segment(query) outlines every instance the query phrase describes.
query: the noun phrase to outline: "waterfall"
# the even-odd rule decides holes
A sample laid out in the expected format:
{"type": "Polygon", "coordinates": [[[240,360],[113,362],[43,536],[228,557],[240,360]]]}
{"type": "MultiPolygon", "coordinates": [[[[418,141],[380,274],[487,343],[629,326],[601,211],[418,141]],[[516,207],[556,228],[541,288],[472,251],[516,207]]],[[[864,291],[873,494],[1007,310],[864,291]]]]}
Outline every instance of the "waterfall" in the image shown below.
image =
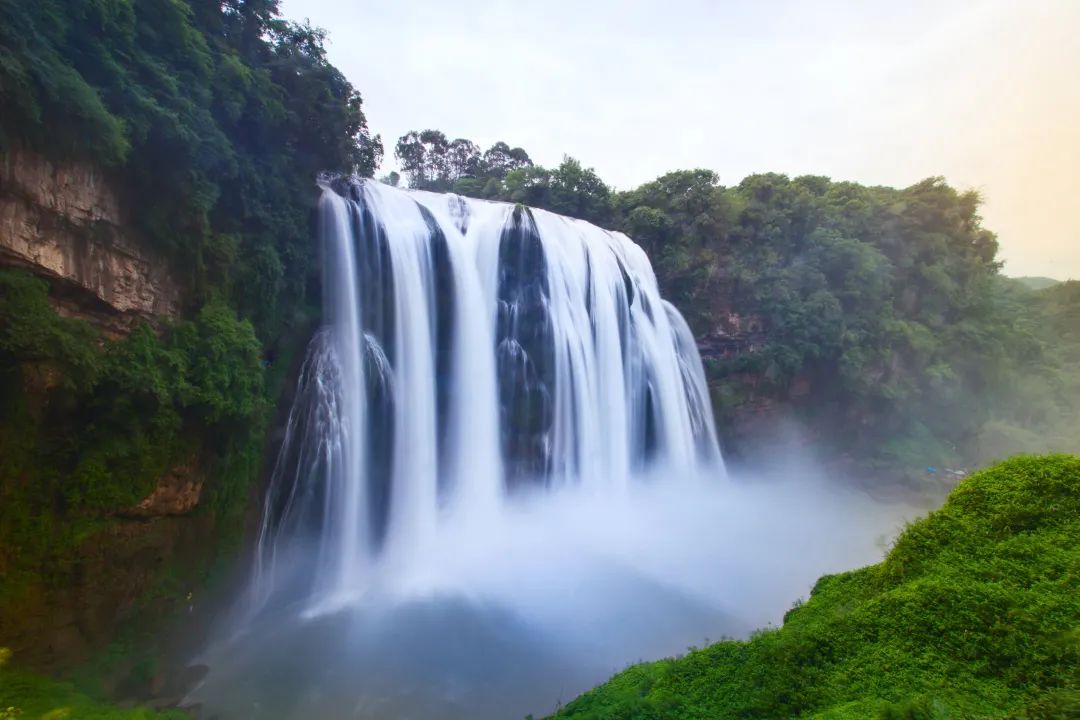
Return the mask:
{"type": "Polygon", "coordinates": [[[325,321],[310,343],[266,496],[251,582],[194,663],[207,672],[185,699],[209,717],[284,720],[311,718],[483,720],[542,715],[636,660],[674,655],[709,637],[739,637],[780,618],[819,575],[876,560],[881,527],[896,525],[890,511],[813,476],[812,465],[796,453],[785,476],[728,478],[720,455],[702,365],[690,328],[674,307],[662,299],[648,258],[630,239],[592,224],[521,206],[394,188],[370,181],[341,178],[325,181],[319,207],[325,321]]]}
{"type": "Polygon", "coordinates": [[[484,523],[519,494],[571,486],[615,500],[633,483],[675,482],[704,468],[723,469],[702,367],[690,329],[674,307],[662,299],[646,254],[625,235],[541,210],[427,192],[405,191],[367,180],[337,179],[324,183],[319,206],[325,325],[311,342],[265,503],[252,587],[254,607],[265,605],[277,592],[302,601],[310,614],[347,604],[423,569],[441,522],[484,523]]]}

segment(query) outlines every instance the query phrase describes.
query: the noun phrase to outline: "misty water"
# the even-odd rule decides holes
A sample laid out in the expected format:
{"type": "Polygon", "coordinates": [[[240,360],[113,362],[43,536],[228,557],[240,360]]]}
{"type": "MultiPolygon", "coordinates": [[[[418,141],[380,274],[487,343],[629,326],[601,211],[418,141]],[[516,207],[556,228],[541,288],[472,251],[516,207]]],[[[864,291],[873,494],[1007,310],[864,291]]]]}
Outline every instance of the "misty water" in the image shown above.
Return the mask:
{"type": "Polygon", "coordinates": [[[628,237],[547,212],[447,195],[402,191],[369,181],[327,180],[320,205],[325,327],[312,339],[267,497],[249,583],[198,662],[210,672],[186,700],[221,718],[514,718],[547,713],[634,661],[654,659],[777,622],[818,576],[876,561],[905,509],[874,502],[795,459],[768,476],[731,476],[721,459],[703,371],[690,330],[673,306],[663,300],[647,257],[628,237]]]}

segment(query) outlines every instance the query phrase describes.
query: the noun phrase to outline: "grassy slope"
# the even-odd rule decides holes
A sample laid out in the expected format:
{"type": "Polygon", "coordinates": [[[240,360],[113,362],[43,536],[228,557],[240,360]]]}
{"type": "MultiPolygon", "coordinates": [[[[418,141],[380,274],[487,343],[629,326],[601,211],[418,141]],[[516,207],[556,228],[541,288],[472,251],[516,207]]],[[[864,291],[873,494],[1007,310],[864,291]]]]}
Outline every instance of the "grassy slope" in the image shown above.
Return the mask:
{"type": "Polygon", "coordinates": [[[22,672],[9,670],[0,667],[0,720],[89,720],[190,720],[190,715],[177,711],[158,713],[145,709],[119,709],[101,704],[80,693],[69,684],[22,672]]]}
{"type": "Polygon", "coordinates": [[[1080,718],[1080,457],[1056,456],[1014,458],[965,479],[941,509],[907,528],[882,564],[820,579],[807,602],[789,612],[782,628],[760,632],[746,642],[724,641],[680,658],[634,666],[566,706],[556,717],[585,719],[830,718],[1080,718]]]}

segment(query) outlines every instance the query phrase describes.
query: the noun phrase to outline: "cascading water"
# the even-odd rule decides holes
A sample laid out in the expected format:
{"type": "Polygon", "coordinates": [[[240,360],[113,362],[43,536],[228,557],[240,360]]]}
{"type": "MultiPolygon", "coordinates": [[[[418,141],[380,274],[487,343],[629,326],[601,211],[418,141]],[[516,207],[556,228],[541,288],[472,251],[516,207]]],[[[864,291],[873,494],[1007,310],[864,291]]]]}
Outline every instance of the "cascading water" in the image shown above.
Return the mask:
{"type": "Polygon", "coordinates": [[[320,204],[326,329],[314,340],[267,500],[257,553],[256,602],[269,600],[281,575],[279,561],[305,572],[311,612],[338,607],[422,567],[439,523],[450,512],[481,519],[496,511],[507,495],[522,486],[572,485],[613,494],[654,465],[676,478],[702,465],[721,465],[701,364],[688,329],[676,310],[659,296],[656,279],[644,252],[623,235],[541,210],[424,192],[404,192],[372,181],[337,181],[325,187],[320,204]],[[292,562],[296,551],[307,553],[311,563],[292,562]]]}
{"type": "Polygon", "coordinates": [[[265,502],[250,590],[199,662],[211,671],[187,699],[218,718],[511,718],[546,712],[634,660],[677,652],[707,636],[736,635],[775,621],[818,575],[875,559],[880,514],[800,481],[783,489],[727,481],[717,442],[701,364],[691,332],[675,308],[661,298],[647,256],[625,236],[540,210],[423,192],[407,192],[369,181],[338,179],[325,183],[319,209],[323,252],[325,324],[311,342],[265,502]]]}

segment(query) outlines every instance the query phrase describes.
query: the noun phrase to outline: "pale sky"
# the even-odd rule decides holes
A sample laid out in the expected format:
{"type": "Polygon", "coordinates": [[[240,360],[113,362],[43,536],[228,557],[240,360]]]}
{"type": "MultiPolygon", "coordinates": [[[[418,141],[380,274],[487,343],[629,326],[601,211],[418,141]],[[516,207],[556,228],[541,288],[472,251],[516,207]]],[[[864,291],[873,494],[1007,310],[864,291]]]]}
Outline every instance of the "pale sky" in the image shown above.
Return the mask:
{"type": "Polygon", "coordinates": [[[1080,278],[1080,0],[857,0],[841,1],[749,0],[283,0],[283,15],[328,29],[330,58],[362,93],[371,130],[382,135],[387,152],[382,171],[394,168],[393,144],[406,130],[432,128],[488,146],[499,139],[525,148],[537,163],[556,166],[566,153],[595,168],[607,183],[626,190],[671,170],[706,166],[729,186],[751,173],[773,171],[904,187],[928,176],[943,175],[953,185],[982,191],[984,224],[999,235],[1006,274],[1080,278]]]}

